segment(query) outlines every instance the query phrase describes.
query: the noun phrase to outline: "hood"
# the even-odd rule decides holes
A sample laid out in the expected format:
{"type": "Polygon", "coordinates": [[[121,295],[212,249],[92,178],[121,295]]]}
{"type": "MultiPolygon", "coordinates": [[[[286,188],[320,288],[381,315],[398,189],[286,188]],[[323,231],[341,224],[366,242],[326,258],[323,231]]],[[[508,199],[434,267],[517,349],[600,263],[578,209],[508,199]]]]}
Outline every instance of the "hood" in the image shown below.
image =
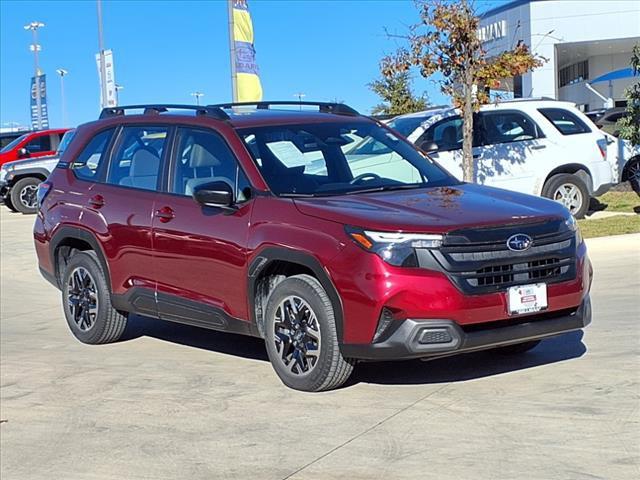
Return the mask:
{"type": "Polygon", "coordinates": [[[30,168],[44,162],[58,161],[59,157],[55,155],[50,156],[32,158],[28,158],[17,160],[11,161],[3,164],[3,168],[8,169],[15,169],[30,168]]]}
{"type": "Polygon", "coordinates": [[[569,214],[563,206],[556,202],[547,199],[505,190],[471,184],[463,184],[452,187],[439,187],[411,190],[368,193],[304,199],[295,199],[295,204],[300,212],[304,214],[348,225],[385,231],[401,231],[419,233],[442,233],[467,227],[532,223],[553,219],[566,218],[569,214]]]}

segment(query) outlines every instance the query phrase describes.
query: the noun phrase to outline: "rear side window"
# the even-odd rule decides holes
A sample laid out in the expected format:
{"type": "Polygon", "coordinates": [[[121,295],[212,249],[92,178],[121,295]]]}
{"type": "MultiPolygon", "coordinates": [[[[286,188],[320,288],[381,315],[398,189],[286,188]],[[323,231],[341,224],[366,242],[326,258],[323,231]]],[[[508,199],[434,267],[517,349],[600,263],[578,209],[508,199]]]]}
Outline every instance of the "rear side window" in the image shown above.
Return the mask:
{"type": "Polygon", "coordinates": [[[476,129],[483,145],[489,145],[531,140],[539,138],[543,136],[538,127],[528,116],[516,111],[497,111],[495,112],[484,112],[479,115],[478,125],[476,129]]]}
{"type": "Polygon", "coordinates": [[[110,140],[113,133],[113,129],[109,129],[101,132],[94,136],[74,161],[71,167],[77,177],[86,180],[94,180],[110,140]]]}
{"type": "Polygon", "coordinates": [[[156,190],[157,182],[160,169],[161,160],[167,139],[168,127],[162,126],[134,126],[123,128],[117,148],[112,157],[109,173],[107,177],[107,183],[149,190],[156,190]]]}
{"type": "Polygon", "coordinates": [[[550,121],[559,132],[563,135],[571,135],[591,132],[590,128],[579,118],[574,114],[568,110],[557,108],[543,108],[538,110],[546,119],[550,121]]]}

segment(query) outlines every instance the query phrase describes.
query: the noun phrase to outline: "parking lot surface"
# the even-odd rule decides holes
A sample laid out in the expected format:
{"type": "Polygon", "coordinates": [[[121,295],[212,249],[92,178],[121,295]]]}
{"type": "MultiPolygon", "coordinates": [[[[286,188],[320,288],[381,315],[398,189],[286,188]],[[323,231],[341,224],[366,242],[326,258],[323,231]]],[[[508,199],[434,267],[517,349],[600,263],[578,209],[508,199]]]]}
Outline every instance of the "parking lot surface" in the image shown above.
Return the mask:
{"type": "Polygon", "coordinates": [[[359,364],[346,388],[321,394],[301,393],[284,387],[271,369],[261,340],[135,317],[122,343],[99,346],[82,345],[71,336],[62,313],[59,292],[39,276],[31,235],[33,217],[11,214],[2,206],[0,217],[1,241],[0,374],[0,478],[5,479],[415,479],[419,478],[532,479],[627,479],[640,477],[640,234],[588,240],[595,273],[593,291],[594,319],[585,332],[550,339],[521,357],[505,357],[486,352],[439,360],[359,364]]]}

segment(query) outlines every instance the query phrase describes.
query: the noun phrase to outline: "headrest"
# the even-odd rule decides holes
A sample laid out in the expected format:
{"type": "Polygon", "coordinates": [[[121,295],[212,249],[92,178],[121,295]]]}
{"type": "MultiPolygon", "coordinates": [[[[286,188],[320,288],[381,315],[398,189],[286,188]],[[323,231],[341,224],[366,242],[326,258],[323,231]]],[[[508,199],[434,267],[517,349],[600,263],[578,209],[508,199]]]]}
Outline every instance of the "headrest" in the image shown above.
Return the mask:
{"type": "Polygon", "coordinates": [[[189,161],[189,165],[191,168],[206,167],[212,167],[220,165],[220,161],[200,144],[196,143],[192,146],[190,153],[189,161]]]}
{"type": "Polygon", "coordinates": [[[147,176],[154,176],[158,174],[159,170],[159,164],[160,160],[158,156],[149,150],[142,148],[134,153],[131,161],[130,176],[134,177],[147,176]]]}

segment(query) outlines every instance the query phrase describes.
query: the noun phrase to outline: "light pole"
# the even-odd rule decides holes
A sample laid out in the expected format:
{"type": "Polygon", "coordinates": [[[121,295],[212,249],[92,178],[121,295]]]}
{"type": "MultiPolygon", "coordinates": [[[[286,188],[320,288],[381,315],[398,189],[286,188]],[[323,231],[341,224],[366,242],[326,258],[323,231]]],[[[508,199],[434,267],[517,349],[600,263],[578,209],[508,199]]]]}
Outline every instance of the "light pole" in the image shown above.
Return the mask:
{"type": "Polygon", "coordinates": [[[116,98],[116,104],[118,105],[120,104],[119,99],[119,91],[124,89],[124,86],[119,84],[115,84],[116,98]]]}
{"type": "Polygon", "coordinates": [[[99,54],[100,66],[100,76],[101,98],[101,108],[107,107],[106,71],[105,58],[103,38],[102,15],[102,4],[101,0],[97,0],[97,9],[98,31],[99,54]]]}
{"type": "Polygon", "coordinates": [[[37,128],[38,130],[42,128],[42,117],[41,102],[39,62],[38,52],[41,50],[41,46],[38,44],[37,31],[40,28],[45,26],[45,23],[34,21],[24,26],[24,30],[31,30],[33,43],[30,46],[30,50],[34,52],[34,60],[35,82],[36,97],[37,119],[37,128]]]}
{"type": "Polygon", "coordinates": [[[62,68],[60,68],[55,71],[60,77],[61,96],[62,116],[62,126],[65,127],[67,126],[66,103],[65,98],[64,82],[64,78],[68,73],[68,71],[62,68]]]}
{"type": "Polygon", "coordinates": [[[200,99],[203,95],[204,97],[204,93],[200,92],[201,91],[197,91],[190,94],[190,95],[196,98],[196,103],[199,107],[200,103],[200,99]]]}
{"type": "MultiPolygon", "coordinates": [[[[297,92],[299,93],[295,93],[293,96],[298,98],[298,101],[301,103],[304,97],[306,97],[306,94],[301,92],[297,92]]],[[[302,105],[300,105],[300,110],[302,110],[302,105]]]]}

